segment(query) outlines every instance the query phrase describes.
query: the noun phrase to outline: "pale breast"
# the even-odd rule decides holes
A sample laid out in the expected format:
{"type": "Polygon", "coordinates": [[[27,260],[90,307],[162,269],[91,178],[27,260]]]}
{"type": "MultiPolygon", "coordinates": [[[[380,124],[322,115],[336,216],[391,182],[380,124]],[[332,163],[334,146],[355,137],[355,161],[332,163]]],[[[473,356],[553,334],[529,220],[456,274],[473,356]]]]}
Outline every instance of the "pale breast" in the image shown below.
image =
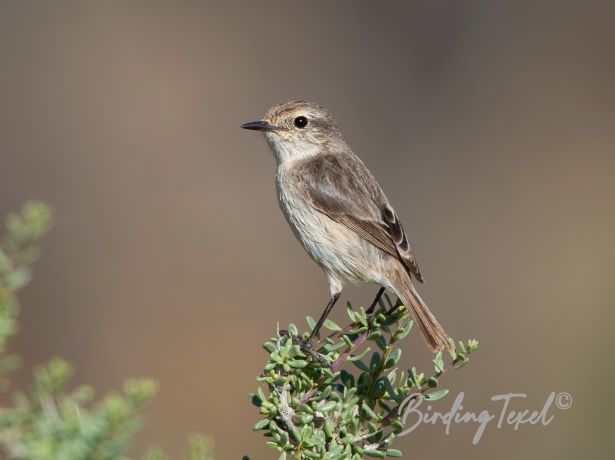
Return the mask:
{"type": "Polygon", "coordinates": [[[378,258],[374,248],[347,227],[332,220],[312,207],[301,191],[297,189],[288,170],[279,167],[276,179],[276,187],[280,206],[294,234],[311,257],[327,272],[332,272],[353,282],[373,281],[373,272],[376,267],[366,265],[366,261],[378,258]]]}

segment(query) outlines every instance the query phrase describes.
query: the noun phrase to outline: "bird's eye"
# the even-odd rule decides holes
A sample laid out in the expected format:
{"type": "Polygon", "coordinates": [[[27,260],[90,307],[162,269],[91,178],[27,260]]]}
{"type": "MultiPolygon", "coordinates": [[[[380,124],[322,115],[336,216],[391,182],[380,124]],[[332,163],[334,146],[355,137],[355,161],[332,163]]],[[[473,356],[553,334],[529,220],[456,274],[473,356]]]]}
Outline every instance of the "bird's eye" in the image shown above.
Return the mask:
{"type": "Polygon", "coordinates": [[[296,127],[301,129],[306,127],[308,123],[308,119],[304,116],[299,116],[294,119],[294,124],[296,127]]]}

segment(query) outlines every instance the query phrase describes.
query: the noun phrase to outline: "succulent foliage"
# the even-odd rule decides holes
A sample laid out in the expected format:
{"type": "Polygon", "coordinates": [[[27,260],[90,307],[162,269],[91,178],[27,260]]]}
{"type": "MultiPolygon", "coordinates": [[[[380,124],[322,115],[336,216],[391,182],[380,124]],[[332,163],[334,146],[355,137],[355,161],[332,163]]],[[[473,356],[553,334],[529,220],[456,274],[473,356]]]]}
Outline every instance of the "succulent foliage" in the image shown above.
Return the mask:
{"type": "MultiPolygon", "coordinates": [[[[413,323],[406,307],[386,296],[375,315],[368,315],[364,308],[356,309],[348,302],[346,311],[351,322],[344,328],[329,320],[324,323],[328,336],[321,331],[322,338],[304,352],[300,342],[308,337],[309,331],[300,333],[296,325],[290,324],[287,330],[277,331],[277,335],[262,345],[270,357],[257,381],[263,383],[256,393],[248,395],[251,401],[259,410],[263,418],[254,425],[253,430],[262,431],[268,439],[266,444],[279,452],[279,459],[319,459],[330,460],[399,457],[403,454],[392,446],[393,440],[404,428],[402,422],[403,408],[410,398],[421,397],[433,402],[445,396],[449,391],[440,387],[440,378],[449,369],[463,367],[469,360],[470,354],[478,348],[478,341],[472,340],[465,343],[451,341],[451,351],[437,353],[433,360],[434,369],[429,376],[413,367],[402,371],[399,365],[402,351],[398,344],[410,333],[413,323]]],[[[316,323],[313,318],[307,317],[308,329],[312,330],[316,323]]]]}

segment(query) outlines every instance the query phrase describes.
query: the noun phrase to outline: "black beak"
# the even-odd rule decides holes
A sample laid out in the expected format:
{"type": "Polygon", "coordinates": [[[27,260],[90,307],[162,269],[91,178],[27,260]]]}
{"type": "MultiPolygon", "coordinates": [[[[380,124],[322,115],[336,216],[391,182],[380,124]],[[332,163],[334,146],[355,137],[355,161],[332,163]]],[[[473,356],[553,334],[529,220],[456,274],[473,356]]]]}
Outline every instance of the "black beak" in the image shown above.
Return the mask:
{"type": "Polygon", "coordinates": [[[259,120],[261,121],[257,121],[246,123],[240,126],[242,127],[240,128],[252,130],[269,131],[274,131],[278,128],[274,126],[263,120],[259,120]]]}

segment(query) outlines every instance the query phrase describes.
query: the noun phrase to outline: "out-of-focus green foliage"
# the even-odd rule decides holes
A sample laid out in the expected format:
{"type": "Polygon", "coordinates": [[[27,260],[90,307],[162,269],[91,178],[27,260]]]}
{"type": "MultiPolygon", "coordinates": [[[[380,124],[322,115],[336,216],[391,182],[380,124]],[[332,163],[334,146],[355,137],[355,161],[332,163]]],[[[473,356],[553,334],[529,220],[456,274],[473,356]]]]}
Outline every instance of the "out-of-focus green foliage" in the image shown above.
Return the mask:
{"type": "MultiPolygon", "coordinates": [[[[213,442],[211,439],[198,434],[192,434],[189,438],[189,454],[185,458],[185,460],[213,460],[213,442]]],[[[162,451],[153,447],[145,457],[145,460],[169,460],[169,457],[162,451]]]]}
{"type": "MultiPolygon", "coordinates": [[[[399,457],[403,454],[390,446],[397,435],[403,430],[403,409],[412,397],[435,401],[445,396],[449,390],[440,389],[440,378],[449,368],[460,368],[468,362],[470,354],[478,349],[478,342],[473,340],[457,345],[451,339],[451,350],[445,354],[438,352],[433,359],[434,371],[430,378],[413,367],[404,372],[398,365],[402,352],[397,344],[410,333],[412,322],[408,310],[398,303],[394,305],[386,296],[387,306],[381,300],[379,311],[373,316],[368,316],[363,308],[355,310],[349,302],[347,310],[351,323],[343,328],[328,319],[323,326],[332,333],[306,351],[302,351],[301,343],[310,333],[300,334],[294,323],[263,345],[270,358],[257,380],[266,384],[267,393],[260,386],[256,394],[249,394],[251,402],[258,407],[263,418],[254,425],[253,430],[262,430],[268,439],[266,444],[279,452],[279,458],[336,460],[372,458],[399,457]],[[355,373],[341,368],[345,364],[356,367],[355,373]]],[[[309,316],[306,321],[311,330],[317,323],[309,316]]]]}
{"type": "MultiPolygon", "coordinates": [[[[0,458],[11,460],[105,460],[126,459],[125,453],[132,436],[141,424],[140,411],[149,404],[158,389],[156,383],[148,379],[135,379],[126,381],[122,392],[108,394],[98,401],[94,401],[94,391],[90,386],[69,387],[74,368],[61,358],[53,358],[50,362],[35,368],[33,382],[28,392],[15,392],[11,394],[12,405],[0,408],[0,458]]],[[[51,226],[51,210],[41,203],[27,203],[18,214],[9,215],[6,222],[6,234],[0,241],[0,370],[2,391],[6,393],[10,384],[5,376],[19,364],[17,356],[6,354],[7,339],[16,333],[19,310],[16,293],[31,280],[30,268],[39,256],[37,241],[51,226]]],[[[212,442],[201,435],[191,435],[187,460],[211,460],[212,442]]],[[[168,460],[162,450],[152,449],[144,456],[148,460],[168,460]]]]}

